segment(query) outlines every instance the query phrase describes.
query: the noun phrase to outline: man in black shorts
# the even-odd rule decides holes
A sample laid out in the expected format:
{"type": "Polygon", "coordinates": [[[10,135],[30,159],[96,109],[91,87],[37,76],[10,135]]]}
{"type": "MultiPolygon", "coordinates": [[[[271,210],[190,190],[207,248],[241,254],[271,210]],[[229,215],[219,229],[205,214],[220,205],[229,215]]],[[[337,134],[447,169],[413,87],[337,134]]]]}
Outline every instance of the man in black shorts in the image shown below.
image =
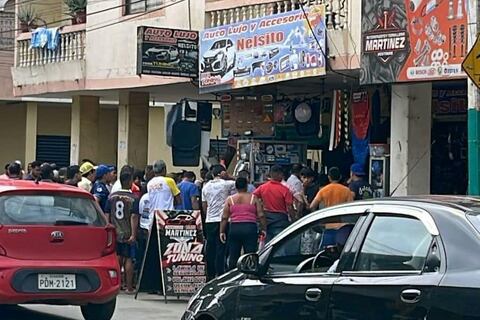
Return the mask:
{"type": "Polygon", "coordinates": [[[120,176],[120,180],[122,189],[111,194],[106,207],[106,213],[108,214],[109,220],[115,227],[117,235],[117,254],[119,258],[119,263],[121,267],[123,266],[125,272],[126,284],[127,289],[126,293],[130,294],[134,293],[133,282],[134,269],[133,260],[135,258],[136,240],[137,231],[139,219],[139,201],[130,190],[133,182],[133,174],[129,171],[124,171],[120,176]]]}

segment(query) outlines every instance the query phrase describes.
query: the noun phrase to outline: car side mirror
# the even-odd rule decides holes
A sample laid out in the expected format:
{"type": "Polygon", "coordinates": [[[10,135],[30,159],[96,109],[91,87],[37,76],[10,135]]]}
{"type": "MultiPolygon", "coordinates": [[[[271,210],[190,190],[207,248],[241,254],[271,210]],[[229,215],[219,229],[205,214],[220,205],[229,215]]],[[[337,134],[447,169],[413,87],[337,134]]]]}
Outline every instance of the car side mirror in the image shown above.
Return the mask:
{"type": "Polygon", "coordinates": [[[243,273],[249,275],[254,275],[258,276],[259,274],[259,257],[257,253],[250,253],[244,255],[239,258],[237,265],[238,270],[243,273]]]}

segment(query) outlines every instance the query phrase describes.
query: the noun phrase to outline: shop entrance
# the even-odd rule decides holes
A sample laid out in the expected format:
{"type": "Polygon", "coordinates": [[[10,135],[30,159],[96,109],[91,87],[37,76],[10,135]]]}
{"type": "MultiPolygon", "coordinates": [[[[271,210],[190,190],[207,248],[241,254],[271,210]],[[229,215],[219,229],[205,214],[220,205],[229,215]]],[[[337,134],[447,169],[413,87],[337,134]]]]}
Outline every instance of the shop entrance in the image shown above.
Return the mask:
{"type": "Polygon", "coordinates": [[[467,145],[468,147],[467,132],[467,85],[466,81],[449,81],[443,82],[433,83],[432,94],[432,141],[431,164],[431,193],[443,195],[465,195],[467,192],[468,182],[467,145]]]}

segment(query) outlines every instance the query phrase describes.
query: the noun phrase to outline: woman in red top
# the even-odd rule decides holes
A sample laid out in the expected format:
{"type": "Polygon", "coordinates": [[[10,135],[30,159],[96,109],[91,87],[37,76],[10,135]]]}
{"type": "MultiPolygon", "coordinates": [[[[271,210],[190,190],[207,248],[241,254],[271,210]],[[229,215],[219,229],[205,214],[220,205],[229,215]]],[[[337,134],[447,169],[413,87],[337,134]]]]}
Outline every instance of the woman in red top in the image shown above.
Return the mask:
{"type": "Polygon", "coordinates": [[[249,253],[256,252],[257,248],[258,235],[257,218],[260,222],[261,232],[264,233],[266,228],[266,220],[263,212],[263,208],[257,197],[252,194],[247,192],[248,182],[245,178],[240,177],[236,179],[236,188],[238,193],[227,198],[224,208],[220,229],[220,240],[225,244],[227,240],[226,229],[228,221],[230,221],[228,240],[228,247],[229,257],[228,266],[230,270],[235,267],[243,247],[244,253],[249,253]]]}

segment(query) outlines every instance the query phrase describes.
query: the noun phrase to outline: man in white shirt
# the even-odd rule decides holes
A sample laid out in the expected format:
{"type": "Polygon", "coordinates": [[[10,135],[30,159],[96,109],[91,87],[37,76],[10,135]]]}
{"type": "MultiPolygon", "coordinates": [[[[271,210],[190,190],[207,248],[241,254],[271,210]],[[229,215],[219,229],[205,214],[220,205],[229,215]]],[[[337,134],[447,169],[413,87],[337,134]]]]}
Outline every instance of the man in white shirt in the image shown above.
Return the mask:
{"type": "Polygon", "coordinates": [[[174,204],[181,204],[181,200],[180,191],[177,186],[174,180],[165,176],[166,174],[166,165],[164,161],[158,159],[153,166],[153,170],[156,176],[150,180],[147,185],[147,191],[149,195],[150,211],[153,215],[158,210],[174,210],[174,204]]]}
{"type": "Polygon", "coordinates": [[[235,181],[221,179],[226,174],[225,169],[222,165],[216,165],[211,169],[214,179],[206,183],[202,190],[202,200],[203,210],[206,214],[205,232],[207,240],[206,247],[207,277],[207,281],[221,275],[225,272],[225,245],[220,240],[220,224],[226,200],[229,196],[235,193],[235,181]]]}
{"type": "Polygon", "coordinates": [[[291,190],[295,200],[295,208],[297,212],[297,216],[300,217],[302,215],[305,202],[304,201],[304,189],[303,184],[301,180],[301,172],[304,167],[300,164],[294,164],[291,169],[291,174],[286,183],[287,187],[291,190]]]}

